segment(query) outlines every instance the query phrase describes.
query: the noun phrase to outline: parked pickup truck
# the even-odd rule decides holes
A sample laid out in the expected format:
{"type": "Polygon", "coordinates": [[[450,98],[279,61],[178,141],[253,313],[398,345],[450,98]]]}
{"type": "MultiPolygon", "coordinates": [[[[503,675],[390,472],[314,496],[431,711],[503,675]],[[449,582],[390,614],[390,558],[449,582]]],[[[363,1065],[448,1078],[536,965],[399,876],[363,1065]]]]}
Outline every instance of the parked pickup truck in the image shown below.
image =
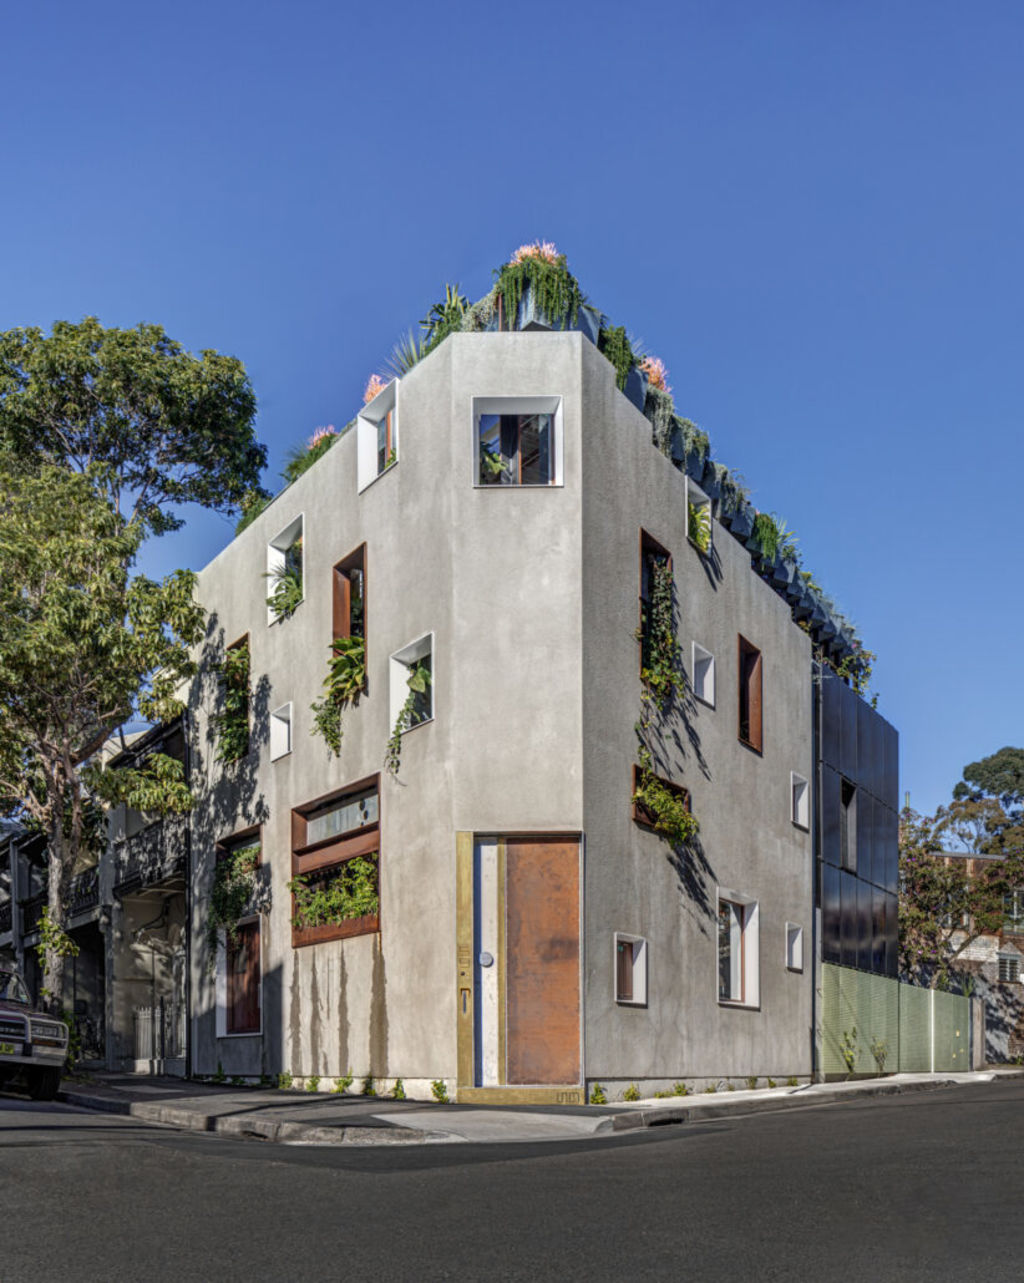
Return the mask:
{"type": "Polygon", "coordinates": [[[33,1009],[26,986],[18,972],[8,963],[0,962],[0,1084],[16,1077],[23,1078],[33,1100],[53,1100],[57,1094],[68,1049],[68,1028],[63,1021],[33,1009]]]}

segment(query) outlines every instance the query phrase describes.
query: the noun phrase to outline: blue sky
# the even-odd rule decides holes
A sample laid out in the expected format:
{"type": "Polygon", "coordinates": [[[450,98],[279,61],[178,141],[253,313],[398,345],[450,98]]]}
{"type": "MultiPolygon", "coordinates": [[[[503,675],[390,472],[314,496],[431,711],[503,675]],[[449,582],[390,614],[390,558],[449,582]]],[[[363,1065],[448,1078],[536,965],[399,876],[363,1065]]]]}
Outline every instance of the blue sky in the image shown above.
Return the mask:
{"type": "MultiPolygon", "coordinates": [[[[257,392],[272,487],[290,445],[355,413],[366,378],[453,280],[476,299],[514,246],[534,237],[555,240],[593,301],[667,362],[678,408],[710,432],[716,456],[743,473],[758,507],[779,513],[798,534],[805,561],[878,653],[879,708],[902,732],[902,784],[920,810],[944,801],[965,763],[1024,737],[1021,686],[1011,654],[1024,630],[1020,562],[1024,174],[1020,162],[1024,12],[1018,3],[878,2],[571,3],[355,5],[184,0],[173,6],[39,1],[5,11],[0,278],[0,329],[97,314],[107,326],[156,321],[192,350],[209,346],[244,359],[257,392]]],[[[150,571],[206,563],[231,536],[225,519],[192,511],[187,529],[147,551],[150,571]]]]}

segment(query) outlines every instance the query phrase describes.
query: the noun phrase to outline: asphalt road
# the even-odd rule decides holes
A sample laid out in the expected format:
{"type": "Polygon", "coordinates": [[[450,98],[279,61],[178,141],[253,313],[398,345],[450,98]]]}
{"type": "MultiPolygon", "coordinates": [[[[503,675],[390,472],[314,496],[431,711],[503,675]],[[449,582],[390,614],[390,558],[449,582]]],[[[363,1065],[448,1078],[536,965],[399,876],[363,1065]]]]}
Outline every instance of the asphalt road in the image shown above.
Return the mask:
{"type": "Polygon", "coordinates": [[[1020,1210],[1024,1080],[958,1088],[554,1144],[417,1146],[362,1149],[288,1147],[175,1132],[117,1118],[0,1097],[0,1280],[4,1283],[134,1282],[360,1280],[619,1280],[777,1280],[964,1281],[1020,1278],[1024,1272],[1024,1222],[1020,1210]]]}

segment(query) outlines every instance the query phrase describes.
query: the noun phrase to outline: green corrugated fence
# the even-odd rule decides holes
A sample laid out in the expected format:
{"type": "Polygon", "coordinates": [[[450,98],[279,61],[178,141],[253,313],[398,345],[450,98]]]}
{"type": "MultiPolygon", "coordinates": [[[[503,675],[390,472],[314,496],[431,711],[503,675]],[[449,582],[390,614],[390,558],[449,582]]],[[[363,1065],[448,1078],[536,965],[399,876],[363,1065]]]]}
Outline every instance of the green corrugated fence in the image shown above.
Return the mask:
{"type": "Polygon", "coordinates": [[[827,1077],[888,1072],[928,1072],[970,1069],[969,998],[920,988],[896,980],[826,963],[822,967],[822,1070],[827,1077]]]}

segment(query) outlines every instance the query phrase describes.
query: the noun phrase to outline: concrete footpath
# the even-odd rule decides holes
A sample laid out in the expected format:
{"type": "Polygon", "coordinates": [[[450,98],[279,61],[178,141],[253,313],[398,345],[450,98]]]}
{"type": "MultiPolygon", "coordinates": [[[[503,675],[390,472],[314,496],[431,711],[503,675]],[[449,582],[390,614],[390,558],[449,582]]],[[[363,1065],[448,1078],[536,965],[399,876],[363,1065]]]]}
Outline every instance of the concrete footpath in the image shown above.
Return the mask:
{"type": "Polygon", "coordinates": [[[988,1082],[997,1077],[1024,1077],[1024,1071],[1010,1069],[975,1073],[903,1074],[857,1081],[662,1098],[588,1106],[508,1106],[462,1105],[286,1090],[240,1088],[188,1082],[180,1079],[96,1073],[85,1080],[65,1080],[58,1098],[69,1104],[187,1130],[289,1144],[372,1145],[419,1143],[525,1142],[577,1140],[648,1127],[702,1121],[826,1105],[848,1100],[988,1082]]]}

